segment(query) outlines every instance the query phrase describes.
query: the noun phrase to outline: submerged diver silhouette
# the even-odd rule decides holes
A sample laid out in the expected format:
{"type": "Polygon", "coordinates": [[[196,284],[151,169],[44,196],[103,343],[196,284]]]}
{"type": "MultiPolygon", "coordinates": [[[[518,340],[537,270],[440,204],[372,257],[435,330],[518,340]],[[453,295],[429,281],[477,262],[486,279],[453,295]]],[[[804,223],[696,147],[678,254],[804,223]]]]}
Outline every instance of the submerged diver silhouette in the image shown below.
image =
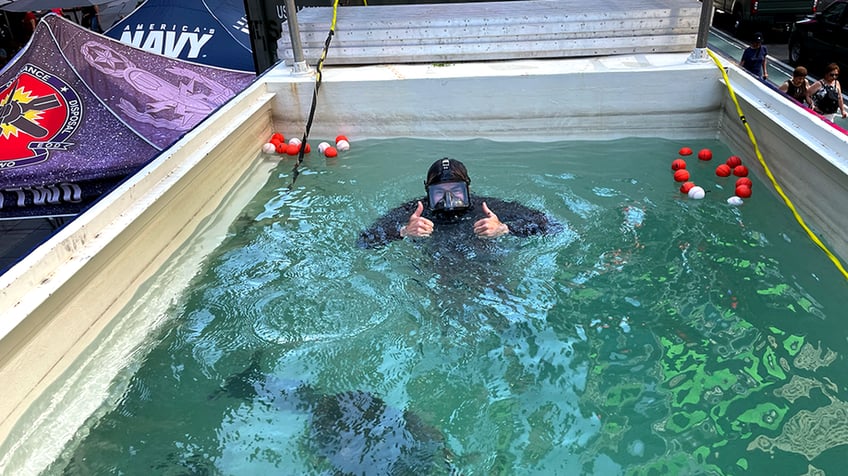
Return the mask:
{"type": "Polygon", "coordinates": [[[444,435],[436,428],[426,423],[415,413],[389,406],[379,397],[369,392],[358,390],[347,391],[334,394],[323,394],[304,382],[282,379],[263,373],[260,368],[260,353],[256,353],[245,370],[228,378],[220,390],[209,398],[225,396],[243,401],[254,400],[282,411],[293,411],[305,413],[309,416],[309,447],[331,464],[336,474],[367,475],[408,475],[457,474],[452,465],[453,455],[446,446],[444,435]]]}

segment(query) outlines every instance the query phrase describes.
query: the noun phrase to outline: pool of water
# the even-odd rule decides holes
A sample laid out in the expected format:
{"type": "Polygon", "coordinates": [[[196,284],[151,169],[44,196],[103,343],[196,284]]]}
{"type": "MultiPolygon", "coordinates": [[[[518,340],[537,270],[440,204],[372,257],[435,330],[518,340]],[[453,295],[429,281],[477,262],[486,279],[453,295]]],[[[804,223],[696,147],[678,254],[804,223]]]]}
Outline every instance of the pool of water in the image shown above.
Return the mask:
{"type": "Polygon", "coordinates": [[[811,474],[816,469],[838,475],[848,458],[848,375],[845,371],[848,285],[820,250],[810,243],[781,202],[754,177],[753,196],[740,207],[728,206],[732,180],[717,178],[712,170],[733,152],[718,141],[634,140],[548,143],[396,139],[359,141],[337,160],[308,157],[291,191],[291,163],[284,161],[232,226],[222,244],[200,264],[191,285],[167,310],[164,323],[113,386],[111,395],[48,470],[48,474],[597,474],[811,474]],[[428,241],[401,241],[373,251],[356,247],[357,234],[387,210],[423,193],[423,177],[432,161],[445,155],[462,160],[470,170],[473,192],[514,200],[544,211],[564,225],[559,235],[529,238],[503,237],[482,252],[473,246],[450,269],[436,268],[428,241]],[[687,200],[671,177],[670,163],[683,146],[713,149],[714,161],[687,160],[694,179],[708,190],[705,200],[687,200]]]}

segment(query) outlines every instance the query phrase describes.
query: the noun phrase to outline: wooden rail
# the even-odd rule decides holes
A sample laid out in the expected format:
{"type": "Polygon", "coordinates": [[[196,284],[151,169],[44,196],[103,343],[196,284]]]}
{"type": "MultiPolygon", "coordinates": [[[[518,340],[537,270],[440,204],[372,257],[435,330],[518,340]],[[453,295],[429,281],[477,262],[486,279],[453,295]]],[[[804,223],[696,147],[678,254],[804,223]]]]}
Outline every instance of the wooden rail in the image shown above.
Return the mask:
{"type": "MultiPolygon", "coordinates": [[[[325,64],[441,63],[467,61],[598,56],[621,54],[689,52],[695,47],[701,4],[695,0],[605,0],[597,2],[581,0],[529,0],[525,1],[365,6],[339,7],[335,34],[325,64]]],[[[330,29],[332,7],[315,7],[301,10],[297,15],[306,62],[316,65],[330,29]]],[[[293,56],[290,37],[286,28],[278,45],[278,56],[291,63],[293,56]]]]}

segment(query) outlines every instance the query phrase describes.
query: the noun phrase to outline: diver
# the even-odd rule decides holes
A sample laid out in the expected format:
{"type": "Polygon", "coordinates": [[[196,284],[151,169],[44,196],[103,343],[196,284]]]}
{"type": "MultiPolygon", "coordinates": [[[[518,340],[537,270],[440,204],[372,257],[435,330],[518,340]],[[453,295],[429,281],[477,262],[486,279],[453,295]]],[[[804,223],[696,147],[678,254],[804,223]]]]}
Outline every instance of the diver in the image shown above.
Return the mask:
{"type": "Polygon", "coordinates": [[[471,180],[464,164],[458,160],[445,158],[434,162],[429,169],[424,184],[427,197],[410,201],[390,211],[359,236],[358,245],[363,248],[376,248],[404,238],[426,238],[432,242],[441,243],[448,238],[454,246],[458,242],[465,242],[464,249],[470,247],[485,247],[485,242],[507,234],[522,237],[553,234],[562,230],[562,225],[541,212],[517,203],[490,197],[472,195],[470,191],[471,180]],[[477,244],[467,244],[472,237],[477,244]]]}

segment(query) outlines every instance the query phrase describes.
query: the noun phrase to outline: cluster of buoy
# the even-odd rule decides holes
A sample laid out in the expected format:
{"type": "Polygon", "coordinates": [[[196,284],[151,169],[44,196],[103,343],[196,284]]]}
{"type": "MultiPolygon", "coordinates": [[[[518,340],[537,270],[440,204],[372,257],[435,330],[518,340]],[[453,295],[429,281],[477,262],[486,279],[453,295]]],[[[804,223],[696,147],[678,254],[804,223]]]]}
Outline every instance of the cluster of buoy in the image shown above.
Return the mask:
{"type": "MultiPolygon", "coordinates": [[[[728,177],[732,175],[738,177],[735,186],[735,194],[726,200],[730,205],[742,205],[743,199],[751,197],[752,181],[747,177],[749,172],[747,167],[743,165],[741,160],[738,156],[732,155],[725,162],[716,167],[715,172],[718,177],[728,177]]],[[[672,161],[671,166],[675,182],[681,183],[680,192],[685,194],[692,199],[703,199],[706,193],[704,189],[693,182],[685,160],[681,157],[692,156],[694,151],[688,147],[682,147],[679,151],[680,157],[672,161]]],[[[707,162],[713,159],[712,151],[708,149],[703,149],[698,152],[697,156],[700,161],[707,162]]]]}
{"type": "MultiPolygon", "coordinates": [[[[266,154],[273,154],[294,156],[300,154],[302,148],[306,155],[311,152],[311,147],[309,143],[303,144],[301,139],[295,137],[286,142],[284,135],[279,132],[275,132],[271,137],[267,143],[263,144],[262,148],[262,152],[266,154]]],[[[319,143],[318,148],[319,152],[330,158],[337,157],[339,152],[348,151],[350,148],[350,141],[345,135],[340,135],[335,138],[335,147],[326,141],[319,143]]]]}

